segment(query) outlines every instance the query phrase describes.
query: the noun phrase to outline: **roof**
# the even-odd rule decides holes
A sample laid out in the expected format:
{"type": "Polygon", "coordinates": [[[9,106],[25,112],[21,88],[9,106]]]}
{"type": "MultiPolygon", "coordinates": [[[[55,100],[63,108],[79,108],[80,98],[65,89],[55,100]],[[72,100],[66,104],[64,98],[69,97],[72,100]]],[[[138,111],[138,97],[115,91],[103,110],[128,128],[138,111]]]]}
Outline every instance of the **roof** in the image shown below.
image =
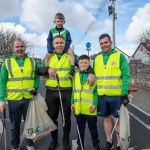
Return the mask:
{"type": "Polygon", "coordinates": [[[141,42],[133,54],[132,57],[134,57],[134,56],[141,46],[143,46],[146,50],[150,52],[150,43],[148,42],[141,42]]]}

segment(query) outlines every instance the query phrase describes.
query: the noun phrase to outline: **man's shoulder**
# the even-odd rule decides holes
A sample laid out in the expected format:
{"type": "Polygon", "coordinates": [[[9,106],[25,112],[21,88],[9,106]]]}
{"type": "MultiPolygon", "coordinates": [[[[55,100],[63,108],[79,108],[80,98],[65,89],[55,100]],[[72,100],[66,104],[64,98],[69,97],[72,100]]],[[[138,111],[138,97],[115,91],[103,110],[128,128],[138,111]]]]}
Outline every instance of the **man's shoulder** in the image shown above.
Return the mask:
{"type": "Polygon", "coordinates": [[[100,53],[94,54],[94,58],[96,58],[102,55],[102,52],[98,52],[100,53]]]}

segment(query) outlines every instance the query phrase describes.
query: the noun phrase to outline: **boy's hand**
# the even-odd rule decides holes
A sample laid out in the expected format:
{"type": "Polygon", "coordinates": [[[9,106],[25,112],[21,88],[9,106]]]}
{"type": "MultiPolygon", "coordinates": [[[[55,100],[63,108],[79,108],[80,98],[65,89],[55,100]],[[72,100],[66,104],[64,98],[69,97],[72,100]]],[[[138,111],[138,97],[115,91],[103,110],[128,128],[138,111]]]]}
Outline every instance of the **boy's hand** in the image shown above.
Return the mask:
{"type": "Polygon", "coordinates": [[[72,113],[73,111],[74,113],[75,108],[73,103],[71,106],[72,113]]]}
{"type": "Polygon", "coordinates": [[[54,78],[56,79],[57,76],[55,70],[51,68],[49,68],[48,71],[49,75],[54,78]]]}
{"type": "Polygon", "coordinates": [[[90,112],[92,113],[96,110],[96,106],[92,105],[90,108],[90,112]]]}
{"type": "Polygon", "coordinates": [[[95,76],[94,75],[90,73],[88,76],[88,79],[87,80],[91,87],[95,82],[95,76]]]}

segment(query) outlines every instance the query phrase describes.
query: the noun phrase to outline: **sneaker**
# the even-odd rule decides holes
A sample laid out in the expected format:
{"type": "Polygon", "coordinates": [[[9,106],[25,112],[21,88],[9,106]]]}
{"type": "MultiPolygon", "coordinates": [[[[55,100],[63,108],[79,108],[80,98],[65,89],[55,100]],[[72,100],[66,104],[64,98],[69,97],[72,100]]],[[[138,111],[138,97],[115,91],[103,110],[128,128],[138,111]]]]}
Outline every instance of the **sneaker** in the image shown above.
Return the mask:
{"type": "Polygon", "coordinates": [[[106,144],[102,150],[110,150],[114,148],[114,145],[112,140],[112,143],[108,142],[106,142],[106,144]]]}
{"type": "Polygon", "coordinates": [[[48,150],[55,150],[56,146],[57,148],[58,142],[57,140],[56,140],[52,140],[48,148],[48,150]]]}
{"type": "Polygon", "coordinates": [[[63,150],[70,150],[70,144],[68,140],[64,140],[63,143],[63,150]]]}
{"type": "Polygon", "coordinates": [[[99,145],[95,145],[97,146],[94,146],[93,150],[100,150],[100,146],[99,145]]]}
{"type": "Polygon", "coordinates": [[[116,150],[121,150],[120,146],[116,146],[116,150]]]}
{"type": "Polygon", "coordinates": [[[69,73],[69,77],[73,79],[75,74],[75,70],[71,70],[69,73]]]}
{"type": "Polygon", "coordinates": [[[27,150],[35,150],[34,146],[27,146],[27,150]]]}

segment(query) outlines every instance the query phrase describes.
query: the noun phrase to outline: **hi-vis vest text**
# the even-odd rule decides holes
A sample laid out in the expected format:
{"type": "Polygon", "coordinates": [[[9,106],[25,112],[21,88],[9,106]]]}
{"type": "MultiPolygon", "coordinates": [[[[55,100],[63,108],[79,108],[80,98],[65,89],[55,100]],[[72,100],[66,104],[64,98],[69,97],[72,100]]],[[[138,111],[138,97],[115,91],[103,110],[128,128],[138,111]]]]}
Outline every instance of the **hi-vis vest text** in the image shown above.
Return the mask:
{"type": "Polygon", "coordinates": [[[28,93],[28,89],[33,88],[34,84],[34,80],[35,62],[33,59],[28,57],[27,59],[26,57],[23,68],[22,72],[21,69],[18,65],[15,59],[14,58],[10,58],[6,59],[6,68],[8,71],[7,91],[7,99],[10,100],[21,100],[23,97],[27,99],[31,98],[31,95],[29,91],[28,93]]]}
{"type": "MultiPolygon", "coordinates": [[[[70,62],[69,55],[65,53],[64,53],[60,59],[59,61],[56,54],[53,54],[51,57],[51,58],[49,66],[50,67],[54,69],[55,69],[56,73],[58,74],[60,87],[72,87],[71,80],[69,77],[70,67],[71,67],[70,62]]],[[[53,77],[49,76],[49,79],[46,80],[46,86],[53,87],[57,87],[58,85],[57,80],[52,78],[53,77]]]]}
{"type": "Polygon", "coordinates": [[[94,110],[96,111],[92,113],[90,112],[90,108],[93,104],[93,100],[94,98],[93,89],[95,88],[95,84],[94,86],[90,86],[87,82],[83,85],[81,85],[79,72],[78,71],[75,75],[73,86],[74,92],[74,98],[75,114],[77,115],[81,113],[81,114],[90,115],[97,115],[97,110],[94,110]]]}
{"type": "Polygon", "coordinates": [[[51,31],[53,39],[54,39],[55,36],[60,35],[65,39],[66,42],[66,38],[67,32],[69,30],[64,29],[61,31],[60,32],[58,31],[54,28],[52,29],[51,30],[51,31]]]}
{"type": "Polygon", "coordinates": [[[97,85],[98,95],[116,96],[117,96],[121,95],[122,89],[122,82],[120,66],[120,52],[116,52],[110,55],[107,65],[104,65],[103,58],[102,54],[98,55],[95,59],[94,69],[96,77],[97,85]]]}

